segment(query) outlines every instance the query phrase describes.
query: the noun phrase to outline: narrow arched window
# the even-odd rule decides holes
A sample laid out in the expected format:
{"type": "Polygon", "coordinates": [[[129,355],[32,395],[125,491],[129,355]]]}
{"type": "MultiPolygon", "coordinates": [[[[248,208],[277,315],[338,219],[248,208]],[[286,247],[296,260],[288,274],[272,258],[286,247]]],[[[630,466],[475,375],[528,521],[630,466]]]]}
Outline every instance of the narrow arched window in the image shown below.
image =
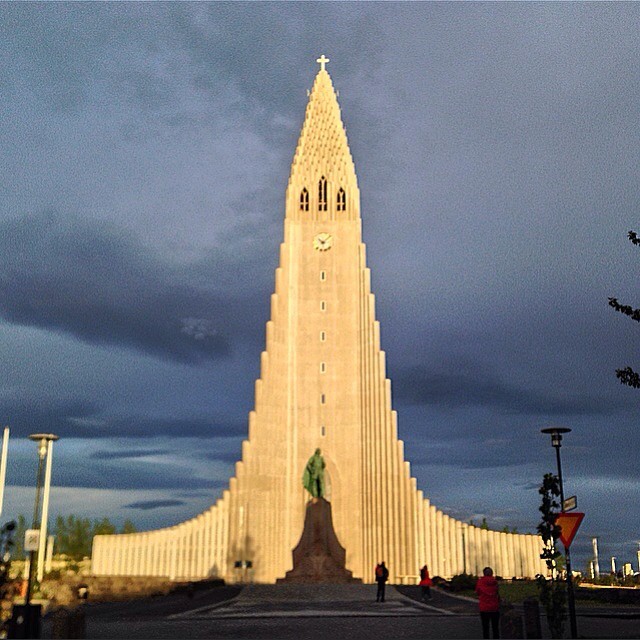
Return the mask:
{"type": "Polygon", "coordinates": [[[309,194],[306,188],[303,188],[300,194],[300,210],[303,211],[309,211],[309,194]]]}
{"type": "Polygon", "coordinates": [[[343,188],[340,188],[337,194],[337,211],[346,211],[346,194],[343,188]]]}
{"type": "Polygon", "coordinates": [[[319,180],[319,211],[327,211],[327,182],[324,176],[319,180]]]}

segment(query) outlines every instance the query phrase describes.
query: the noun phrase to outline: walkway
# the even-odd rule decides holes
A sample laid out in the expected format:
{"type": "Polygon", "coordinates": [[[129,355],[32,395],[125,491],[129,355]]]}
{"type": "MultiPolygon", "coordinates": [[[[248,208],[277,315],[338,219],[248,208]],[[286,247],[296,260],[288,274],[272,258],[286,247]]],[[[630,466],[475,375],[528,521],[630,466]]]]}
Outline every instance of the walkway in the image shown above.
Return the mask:
{"type": "Polygon", "coordinates": [[[249,585],[233,600],[198,608],[171,616],[171,619],[190,619],[284,617],[394,617],[437,615],[455,615],[449,611],[431,604],[424,604],[408,598],[397,591],[394,587],[387,586],[385,602],[376,603],[376,585],[292,585],[249,585]]]}

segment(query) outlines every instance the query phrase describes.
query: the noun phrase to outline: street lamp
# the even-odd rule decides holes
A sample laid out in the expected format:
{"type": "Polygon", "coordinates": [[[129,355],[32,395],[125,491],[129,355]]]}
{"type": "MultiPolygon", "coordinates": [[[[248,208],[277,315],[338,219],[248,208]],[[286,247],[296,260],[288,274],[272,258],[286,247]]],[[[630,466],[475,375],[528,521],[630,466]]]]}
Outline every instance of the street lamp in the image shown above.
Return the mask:
{"type": "MultiPolygon", "coordinates": [[[[51,482],[53,445],[54,440],[58,439],[56,435],[54,438],[49,437],[47,442],[46,465],[44,479],[44,489],[42,505],[42,511],[37,561],[37,571],[36,578],[38,583],[42,582],[44,575],[45,559],[47,548],[48,519],[51,482]]],[[[54,434],[48,434],[50,437],[54,434]]]]}
{"type": "Polygon", "coordinates": [[[5,484],[7,463],[8,445],[10,428],[7,425],[4,430],[2,445],[2,451],[0,461],[0,515],[1,515],[3,508],[5,484]]]}
{"type": "MultiPolygon", "coordinates": [[[[560,494],[561,504],[561,511],[564,511],[564,493],[560,451],[563,434],[571,432],[571,428],[561,427],[552,427],[542,429],[540,433],[551,434],[551,442],[556,451],[556,456],[560,494]]],[[[571,564],[569,547],[565,547],[567,589],[571,632],[571,636],[573,639],[577,638],[577,626],[571,564]]]]}
{"type": "MultiPolygon", "coordinates": [[[[38,466],[36,484],[36,493],[32,529],[36,530],[40,530],[40,497],[43,481],[43,471],[45,459],[50,451],[52,442],[60,438],[54,434],[39,434],[30,434],[28,438],[38,443],[38,466]]],[[[34,575],[36,569],[35,562],[36,551],[31,549],[29,560],[29,569],[25,605],[28,611],[30,601],[34,575]]],[[[48,500],[48,487],[50,480],[50,468],[49,466],[45,491],[45,495],[48,500]]]]}

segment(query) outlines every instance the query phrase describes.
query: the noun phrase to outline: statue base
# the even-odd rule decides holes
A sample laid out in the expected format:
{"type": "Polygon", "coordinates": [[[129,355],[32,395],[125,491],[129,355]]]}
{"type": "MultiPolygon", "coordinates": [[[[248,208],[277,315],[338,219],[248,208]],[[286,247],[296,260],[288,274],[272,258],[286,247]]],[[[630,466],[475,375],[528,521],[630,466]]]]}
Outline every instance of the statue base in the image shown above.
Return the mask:
{"type": "Polygon", "coordinates": [[[351,571],[347,570],[345,566],[346,554],[345,550],[340,544],[333,528],[332,519],[331,504],[323,498],[317,498],[312,500],[307,504],[303,531],[299,542],[293,551],[293,569],[287,572],[285,577],[278,579],[275,583],[362,583],[360,579],[353,578],[351,571]]]}

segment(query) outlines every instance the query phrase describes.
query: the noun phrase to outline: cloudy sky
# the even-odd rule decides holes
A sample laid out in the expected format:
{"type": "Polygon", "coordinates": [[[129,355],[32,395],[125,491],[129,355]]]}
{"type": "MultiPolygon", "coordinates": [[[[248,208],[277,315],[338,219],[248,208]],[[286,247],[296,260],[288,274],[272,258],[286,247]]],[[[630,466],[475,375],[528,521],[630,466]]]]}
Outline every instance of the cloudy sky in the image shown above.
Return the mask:
{"type": "Polygon", "coordinates": [[[567,492],[587,514],[575,544],[576,568],[584,568],[592,536],[600,536],[601,558],[634,559],[638,538],[638,416],[640,392],[620,385],[613,371],[628,365],[640,367],[640,326],[607,307],[609,295],[639,307],[640,250],[625,239],[629,229],[640,231],[638,167],[640,163],[640,5],[633,3],[548,4],[188,3],[3,3],[0,10],[0,419],[12,427],[4,518],[33,510],[36,451],[26,434],[55,431],[52,512],[133,521],[142,528],[172,525],[207,508],[225,487],[247,431],[282,229],[286,183],[319,53],[325,53],[340,100],[361,187],[363,231],[402,438],[419,486],[434,503],[457,518],[533,531],[538,521],[538,486],[544,473],[555,469],[554,451],[539,429],[553,424],[571,427],[562,450],[567,492]]]}

